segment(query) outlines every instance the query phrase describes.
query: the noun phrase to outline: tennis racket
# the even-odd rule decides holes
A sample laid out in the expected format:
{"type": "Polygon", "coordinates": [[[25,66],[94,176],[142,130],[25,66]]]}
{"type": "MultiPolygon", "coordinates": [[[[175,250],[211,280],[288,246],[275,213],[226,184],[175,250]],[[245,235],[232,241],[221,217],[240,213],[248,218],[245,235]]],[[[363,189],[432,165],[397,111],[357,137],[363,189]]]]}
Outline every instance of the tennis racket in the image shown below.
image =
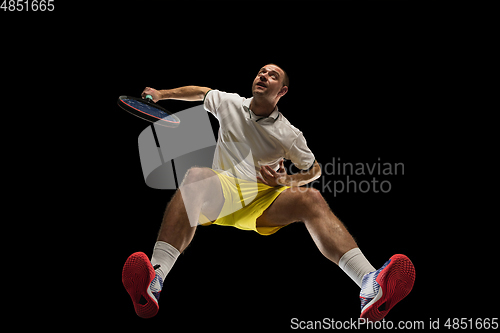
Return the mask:
{"type": "Polygon", "coordinates": [[[126,111],[144,120],[166,127],[175,128],[180,124],[179,118],[162,107],[153,102],[153,99],[151,95],[146,95],[145,99],[121,95],[117,102],[120,107],[126,111]]]}

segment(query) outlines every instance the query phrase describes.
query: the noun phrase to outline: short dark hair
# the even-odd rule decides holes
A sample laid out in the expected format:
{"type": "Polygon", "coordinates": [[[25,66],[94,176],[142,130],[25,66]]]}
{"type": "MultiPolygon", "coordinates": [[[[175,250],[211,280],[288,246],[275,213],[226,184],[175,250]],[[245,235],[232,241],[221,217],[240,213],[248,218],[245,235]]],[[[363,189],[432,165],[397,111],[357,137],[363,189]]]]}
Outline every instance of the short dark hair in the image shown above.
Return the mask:
{"type": "Polygon", "coordinates": [[[270,63],[270,65],[273,65],[278,67],[282,70],[284,74],[283,81],[283,86],[285,86],[289,87],[289,79],[288,75],[284,69],[280,66],[274,63],[270,63]]]}

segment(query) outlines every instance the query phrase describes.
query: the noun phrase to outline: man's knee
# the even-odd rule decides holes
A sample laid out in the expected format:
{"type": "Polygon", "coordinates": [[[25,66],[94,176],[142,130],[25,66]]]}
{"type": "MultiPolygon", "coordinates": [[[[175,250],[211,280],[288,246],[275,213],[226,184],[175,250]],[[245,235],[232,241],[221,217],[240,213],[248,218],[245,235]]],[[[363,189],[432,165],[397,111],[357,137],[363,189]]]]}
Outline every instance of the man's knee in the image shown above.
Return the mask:
{"type": "Polygon", "coordinates": [[[223,197],[220,181],[216,173],[209,168],[201,167],[193,167],[188,170],[180,187],[183,197],[185,201],[200,199],[204,202],[213,200],[218,201],[223,197]]]}
{"type": "Polygon", "coordinates": [[[321,193],[317,190],[313,188],[302,188],[302,191],[296,193],[295,204],[297,208],[299,208],[302,219],[308,218],[329,208],[321,193]]]}
{"type": "Polygon", "coordinates": [[[304,206],[309,207],[315,206],[315,205],[323,203],[324,201],[322,194],[317,189],[311,188],[298,188],[299,190],[296,194],[296,199],[298,203],[304,206]]]}
{"type": "Polygon", "coordinates": [[[222,189],[218,176],[214,171],[208,168],[200,167],[193,167],[187,171],[180,189],[189,218],[192,226],[197,225],[199,218],[199,212],[203,213],[210,221],[215,220],[221,211],[224,201],[222,189]],[[194,216],[189,216],[189,212],[193,211],[197,211],[194,216]]]}
{"type": "Polygon", "coordinates": [[[216,175],[211,169],[203,167],[192,167],[187,171],[182,184],[185,185],[205,180],[210,178],[216,176],[216,175]]]}

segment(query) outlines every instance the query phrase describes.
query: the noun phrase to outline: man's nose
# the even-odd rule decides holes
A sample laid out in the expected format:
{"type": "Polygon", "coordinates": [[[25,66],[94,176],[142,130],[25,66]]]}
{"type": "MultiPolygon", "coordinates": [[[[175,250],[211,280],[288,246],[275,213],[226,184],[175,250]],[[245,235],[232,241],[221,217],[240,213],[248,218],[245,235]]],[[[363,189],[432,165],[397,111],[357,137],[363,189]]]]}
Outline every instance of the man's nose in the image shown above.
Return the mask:
{"type": "Polygon", "coordinates": [[[266,74],[261,74],[260,76],[260,80],[266,82],[267,80],[266,74]]]}

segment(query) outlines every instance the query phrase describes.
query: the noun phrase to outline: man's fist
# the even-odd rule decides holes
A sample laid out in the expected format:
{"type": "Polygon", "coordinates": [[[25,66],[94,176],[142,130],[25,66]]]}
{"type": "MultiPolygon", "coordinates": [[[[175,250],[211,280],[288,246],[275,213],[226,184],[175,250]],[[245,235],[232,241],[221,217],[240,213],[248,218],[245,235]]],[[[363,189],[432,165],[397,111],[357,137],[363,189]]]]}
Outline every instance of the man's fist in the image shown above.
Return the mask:
{"type": "Polygon", "coordinates": [[[260,172],[263,178],[257,177],[259,181],[269,186],[275,187],[276,186],[285,186],[287,174],[283,164],[284,162],[282,158],[279,163],[279,168],[277,172],[275,171],[268,165],[261,166],[260,172]]]}
{"type": "Polygon", "coordinates": [[[153,98],[153,100],[155,103],[161,99],[160,93],[158,90],[148,87],[146,87],[142,93],[141,96],[143,99],[147,96],[145,95],[151,95],[153,98]]]}

